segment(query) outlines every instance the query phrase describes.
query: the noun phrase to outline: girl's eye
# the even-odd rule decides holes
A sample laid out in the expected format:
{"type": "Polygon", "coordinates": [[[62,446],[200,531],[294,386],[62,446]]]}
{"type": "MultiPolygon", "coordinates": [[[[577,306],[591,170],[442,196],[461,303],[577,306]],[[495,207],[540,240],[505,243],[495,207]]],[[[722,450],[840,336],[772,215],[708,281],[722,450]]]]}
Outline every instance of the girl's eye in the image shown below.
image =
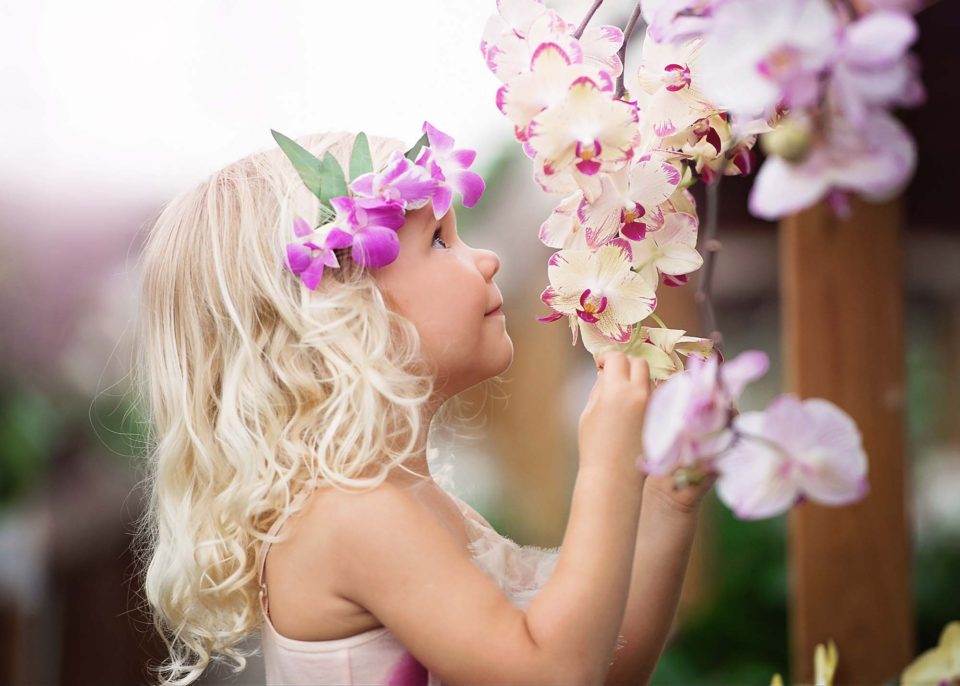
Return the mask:
{"type": "Polygon", "coordinates": [[[438,241],[442,244],[444,248],[448,247],[445,242],[440,236],[441,231],[441,227],[438,227],[435,231],[433,237],[433,241],[432,245],[438,241]]]}

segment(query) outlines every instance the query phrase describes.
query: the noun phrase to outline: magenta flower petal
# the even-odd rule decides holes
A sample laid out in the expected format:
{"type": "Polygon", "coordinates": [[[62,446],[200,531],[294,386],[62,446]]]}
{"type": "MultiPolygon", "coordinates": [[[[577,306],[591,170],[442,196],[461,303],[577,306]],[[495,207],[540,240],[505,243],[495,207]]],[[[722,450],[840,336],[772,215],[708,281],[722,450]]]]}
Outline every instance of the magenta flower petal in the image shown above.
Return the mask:
{"type": "Polygon", "coordinates": [[[382,171],[363,175],[354,180],[349,187],[353,192],[371,199],[378,198],[382,200],[399,202],[404,209],[415,209],[423,206],[432,195],[438,182],[425,169],[408,159],[399,151],[395,151],[389,163],[382,171]]]}
{"type": "Polygon", "coordinates": [[[294,221],[294,228],[295,234],[299,237],[303,237],[309,235],[313,230],[307,222],[303,218],[298,216],[294,221]]]}
{"type": "Polygon", "coordinates": [[[359,198],[355,201],[357,206],[365,215],[365,221],[361,222],[359,226],[372,225],[394,229],[399,229],[405,222],[403,203],[398,201],[387,201],[377,198],[359,198]]]}
{"type": "Polygon", "coordinates": [[[306,286],[314,291],[322,278],[325,265],[323,259],[317,258],[312,261],[307,269],[302,272],[301,278],[306,286]]]}
{"type": "Polygon", "coordinates": [[[325,242],[325,246],[331,249],[337,249],[350,246],[353,242],[354,238],[353,234],[346,232],[339,228],[335,227],[328,234],[325,242]]]}
{"type": "Polygon", "coordinates": [[[450,185],[462,195],[464,207],[473,207],[482,195],[485,189],[485,184],[481,176],[473,172],[464,169],[463,171],[454,172],[450,180],[450,185]]]}
{"type": "Polygon", "coordinates": [[[369,267],[377,268],[382,267],[394,261],[399,253],[399,239],[394,229],[378,226],[370,226],[356,233],[353,240],[352,253],[353,260],[359,264],[369,267]]]}
{"type": "Polygon", "coordinates": [[[330,267],[339,268],[339,262],[334,252],[330,249],[327,249],[322,252],[320,259],[325,265],[330,267]]]}
{"type": "Polygon", "coordinates": [[[427,135],[430,147],[438,152],[446,152],[453,149],[454,139],[430,124],[429,122],[425,121],[422,129],[427,135]]]}
{"type": "Polygon", "coordinates": [[[471,149],[460,149],[452,152],[450,156],[461,168],[466,168],[472,165],[476,157],[476,151],[471,149]]]}
{"type": "Polygon", "coordinates": [[[330,203],[334,210],[339,214],[349,214],[353,212],[354,208],[354,200],[348,196],[338,196],[330,199],[330,203]]]}
{"type": "Polygon", "coordinates": [[[288,264],[294,273],[299,274],[309,267],[312,257],[311,249],[299,243],[289,243],[286,247],[287,258],[288,264]]]}
{"type": "Polygon", "coordinates": [[[435,192],[432,201],[434,214],[435,218],[440,219],[448,212],[452,202],[452,192],[449,185],[444,184],[438,187],[435,192]]]}
{"type": "Polygon", "coordinates": [[[723,363],[720,367],[720,373],[724,383],[726,392],[734,398],[739,397],[746,385],[763,376],[769,368],[769,358],[764,352],[753,350],[744,352],[732,359],[723,363]]]}
{"type": "Polygon", "coordinates": [[[374,171],[357,177],[350,185],[350,188],[355,194],[372,197],[378,194],[374,191],[374,180],[377,175],[374,171]]]}

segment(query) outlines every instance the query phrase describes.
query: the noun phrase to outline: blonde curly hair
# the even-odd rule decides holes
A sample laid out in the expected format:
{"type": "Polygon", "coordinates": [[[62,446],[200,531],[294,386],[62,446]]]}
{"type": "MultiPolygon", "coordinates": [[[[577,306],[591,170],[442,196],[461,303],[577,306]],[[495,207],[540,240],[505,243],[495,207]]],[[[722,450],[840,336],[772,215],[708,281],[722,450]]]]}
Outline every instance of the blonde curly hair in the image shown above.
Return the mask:
{"type": "MultiPolygon", "coordinates": [[[[434,377],[422,356],[416,327],[391,309],[369,272],[349,260],[349,248],[338,251],[341,269],[330,269],[316,291],[310,291],[285,267],[285,244],[293,239],[294,216],[315,217],[320,207],[279,147],[242,158],[170,201],[153,223],[143,251],[134,376],[148,423],[145,486],[150,497],[137,526],[138,556],[147,608],[170,656],[156,670],[164,686],[193,683],[211,662],[233,661],[233,672],[243,671],[252,652],[237,645],[260,626],[256,558],[267,531],[304,484],[313,480],[348,490],[373,489],[410,456],[427,429],[422,411],[434,388],[434,377]]],[[[340,132],[300,137],[297,142],[317,156],[329,151],[346,170],[355,135],[340,132]]],[[[400,140],[369,137],[374,166],[381,169],[393,150],[404,150],[400,140]]],[[[461,416],[462,404],[446,402],[433,419],[443,424],[461,416]]]]}

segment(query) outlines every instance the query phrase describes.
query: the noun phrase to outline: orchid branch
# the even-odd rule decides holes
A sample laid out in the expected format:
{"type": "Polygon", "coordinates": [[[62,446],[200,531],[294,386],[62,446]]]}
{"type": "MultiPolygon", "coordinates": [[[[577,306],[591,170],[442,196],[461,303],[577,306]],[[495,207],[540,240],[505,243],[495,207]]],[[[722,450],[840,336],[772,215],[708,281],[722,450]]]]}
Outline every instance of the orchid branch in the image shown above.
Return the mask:
{"type": "Polygon", "coordinates": [[[592,19],[596,12],[602,4],[604,0],[594,0],[593,4],[574,33],[574,38],[580,39],[588,24],[592,19]]]}
{"type": "Polygon", "coordinates": [[[618,56],[623,66],[622,70],[616,81],[615,98],[621,98],[624,92],[624,77],[626,69],[625,58],[626,48],[630,38],[637,24],[641,19],[641,13],[642,9],[641,2],[637,2],[633,12],[624,30],[623,42],[618,52],[618,56]]]}
{"type": "Polygon", "coordinates": [[[722,353],[723,336],[717,327],[716,317],[712,297],[713,277],[716,261],[716,257],[722,246],[720,242],[716,237],[717,232],[719,200],[719,186],[724,173],[722,168],[714,183],[707,186],[706,194],[707,206],[706,212],[707,218],[703,246],[705,257],[702,277],[699,281],[695,296],[695,300],[700,307],[701,319],[712,341],[715,349],[722,353]]]}

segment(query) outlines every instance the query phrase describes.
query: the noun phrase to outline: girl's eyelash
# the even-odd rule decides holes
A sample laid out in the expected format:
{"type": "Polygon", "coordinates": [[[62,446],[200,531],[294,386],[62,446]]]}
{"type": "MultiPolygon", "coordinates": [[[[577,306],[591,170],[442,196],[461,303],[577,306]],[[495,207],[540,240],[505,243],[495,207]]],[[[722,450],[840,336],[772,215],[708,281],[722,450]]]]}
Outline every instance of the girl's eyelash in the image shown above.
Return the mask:
{"type": "Polygon", "coordinates": [[[445,242],[440,236],[441,230],[443,228],[438,226],[435,231],[433,235],[433,241],[431,245],[438,240],[443,244],[444,248],[448,247],[445,242]]]}

